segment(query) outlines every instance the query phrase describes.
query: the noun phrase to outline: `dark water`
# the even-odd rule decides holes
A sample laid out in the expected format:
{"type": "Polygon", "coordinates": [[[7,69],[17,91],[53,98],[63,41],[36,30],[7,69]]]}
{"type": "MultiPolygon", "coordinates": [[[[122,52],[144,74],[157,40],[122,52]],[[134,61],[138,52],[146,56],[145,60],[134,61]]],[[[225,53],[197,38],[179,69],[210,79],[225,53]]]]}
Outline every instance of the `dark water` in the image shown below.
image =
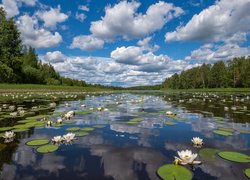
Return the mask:
{"type": "MultiPolygon", "coordinates": [[[[90,114],[73,116],[73,120],[77,123],[63,126],[59,128],[54,127],[48,128],[31,128],[28,132],[17,133],[17,137],[14,142],[8,144],[7,147],[0,151],[0,175],[2,179],[78,179],[89,179],[93,180],[106,179],[132,180],[140,179],[144,180],[151,179],[159,179],[156,173],[157,169],[162,165],[172,163],[178,151],[189,149],[198,154],[200,149],[192,147],[191,138],[197,136],[204,139],[204,147],[241,152],[250,155],[250,134],[236,132],[231,136],[222,136],[211,132],[220,127],[225,127],[250,131],[250,101],[247,95],[243,95],[235,96],[218,94],[216,98],[214,94],[183,94],[179,95],[147,94],[110,94],[112,95],[91,96],[87,96],[85,100],[80,100],[60,102],[54,112],[60,112],[101,107],[107,107],[109,111],[94,111],[90,114]],[[62,135],[67,133],[66,129],[70,127],[92,127],[95,125],[103,125],[105,128],[96,129],[84,137],[79,137],[70,145],[60,145],[59,149],[55,152],[46,154],[36,153],[36,147],[24,145],[27,141],[41,138],[50,139],[58,135],[62,135]],[[178,117],[184,118],[187,120],[175,120],[164,115],[167,109],[177,113],[178,117]],[[126,124],[129,120],[137,117],[144,117],[143,121],[134,125],[126,124]],[[164,121],[170,121],[178,123],[172,126],[164,125],[164,121]],[[225,123],[216,123],[217,119],[222,119],[225,123]],[[230,109],[233,106],[237,106],[236,112],[230,109]],[[229,111],[224,110],[225,106],[229,107],[229,111]],[[86,108],[81,107],[82,103],[86,105],[86,108]],[[142,95],[144,99],[142,103],[137,101],[142,100],[142,95]]],[[[243,164],[232,162],[216,157],[216,161],[210,162],[203,161],[198,155],[197,159],[202,161],[202,165],[196,165],[193,167],[187,166],[193,173],[193,179],[207,180],[222,179],[228,180],[235,179],[247,179],[244,174],[243,170],[250,167],[250,163],[243,163],[243,164]]],[[[59,116],[53,115],[49,118],[55,120],[59,116]]],[[[0,126],[6,126],[6,122],[2,122],[0,126]]]]}

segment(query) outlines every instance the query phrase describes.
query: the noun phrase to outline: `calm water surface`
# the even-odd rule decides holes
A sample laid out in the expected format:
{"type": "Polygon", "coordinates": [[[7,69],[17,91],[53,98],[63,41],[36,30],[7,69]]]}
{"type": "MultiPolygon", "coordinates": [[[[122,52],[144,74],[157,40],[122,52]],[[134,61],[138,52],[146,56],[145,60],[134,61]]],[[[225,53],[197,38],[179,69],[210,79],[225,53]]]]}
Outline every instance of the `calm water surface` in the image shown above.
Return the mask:
{"type": "MultiPolygon", "coordinates": [[[[241,152],[250,155],[250,134],[236,132],[231,136],[223,136],[213,133],[214,130],[220,127],[232,128],[236,130],[243,130],[250,131],[250,101],[247,95],[234,96],[218,94],[218,98],[216,95],[186,94],[173,95],[153,94],[126,94],[113,94],[94,96],[91,95],[82,100],[68,101],[59,102],[54,110],[54,114],[48,119],[55,120],[59,117],[56,112],[64,112],[72,110],[89,110],[89,108],[108,107],[109,111],[102,111],[92,110],[90,114],[83,115],[79,114],[73,117],[75,124],[68,124],[61,127],[39,128],[31,128],[29,131],[18,133],[15,141],[7,145],[7,147],[0,151],[0,175],[2,179],[31,179],[89,179],[94,180],[107,179],[130,180],[140,179],[145,180],[150,179],[154,180],[159,178],[156,173],[157,169],[164,164],[172,163],[179,150],[184,150],[189,149],[198,154],[200,149],[192,147],[191,138],[197,136],[203,138],[205,143],[204,147],[241,152]],[[96,128],[86,136],[77,138],[71,145],[60,145],[56,152],[46,154],[36,153],[36,147],[27,146],[25,143],[30,140],[43,138],[50,139],[58,135],[66,134],[69,127],[92,127],[96,125],[103,125],[103,128],[96,128]],[[170,110],[177,113],[178,117],[184,118],[186,120],[176,120],[166,116],[165,111],[170,110]],[[132,125],[127,123],[129,120],[138,117],[145,118],[142,122],[132,125]],[[175,126],[164,125],[164,121],[171,121],[177,123],[175,126]],[[230,108],[235,105],[238,109],[233,112],[230,108]],[[224,106],[230,107],[228,112],[224,110],[224,106]],[[218,118],[225,123],[217,123],[218,118]],[[82,103],[86,105],[86,108],[81,107],[82,103]],[[138,102],[143,99],[143,102],[138,102]]],[[[243,170],[250,167],[250,163],[241,164],[232,162],[216,157],[216,161],[204,161],[198,155],[197,159],[202,161],[202,164],[187,168],[193,172],[193,179],[207,180],[222,179],[228,180],[235,179],[247,179],[244,175],[243,170]]],[[[5,121],[1,121],[0,127],[7,126],[5,121]]]]}

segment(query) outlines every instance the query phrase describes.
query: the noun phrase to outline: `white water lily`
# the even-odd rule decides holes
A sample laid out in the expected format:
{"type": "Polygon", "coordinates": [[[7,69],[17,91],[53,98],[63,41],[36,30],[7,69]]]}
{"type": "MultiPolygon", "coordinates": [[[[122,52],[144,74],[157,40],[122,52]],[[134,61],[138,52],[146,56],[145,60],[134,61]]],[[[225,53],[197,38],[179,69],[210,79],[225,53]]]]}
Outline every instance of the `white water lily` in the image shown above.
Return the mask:
{"type": "Polygon", "coordinates": [[[62,123],[62,119],[60,118],[58,119],[57,120],[57,124],[61,124],[62,123]]]}
{"type": "Polygon", "coordinates": [[[202,139],[198,137],[193,137],[191,140],[194,146],[199,147],[201,147],[203,144],[203,139],[202,139]]]}
{"type": "Polygon", "coordinates": [[[194,164],[198,164],[202,163],[199,161],[195,161],[195,160],[197,156],[198,155],[191,152],[193,151],[189,150],[184,150],[180,151],[177,151],[177,152],[179,156],[180,157],[175,157],[175,163],[178,164],[184,165],[191,164],[191,165],[194,164]]]}
{"type": "Polygon", "coordinates": [[[47,121],[47,126],[50,127],[52,126],[52,121],[47,121]]]}
{"type": "Polygon", "coordinates": [[[63,135],[63,139],[68,143],[74,140],[75,138],[75,134],[73,133],[68,133],[65,135],[63,135]]]}
{"type": "Polygon", "coordinates": [[[11,115],[9,116],[16,117],[18,114],[18,112],[13,112],[9,114],[11,115]]]}
{"type": "Polygon", "coordinates": [[[61,136],[56,136],[51,139],[54,143],[60,143],[65,139],[61,136]]]}
{"type": "Polygon", "coordinates": [[[229,109],[229,108],[225,106],[224,109],[224,111],[228,111],[229,109]]]}
{"type": "Polygon", "coordinates": [[[64,118],[67,119],[67,120],[72,118],[75,114],[75,112],[74,111],[70,111],[64,115],[64,118]]]}
{"type": "Polygon", "coordinates": [[[167,110],[166,115],[173,115],[173,112],[169,111],[168,112],[167,110]]]}
{"type": "Polygon", "coordinates": [[[97,110],[100,111],[102,110],[102,107],[98,107],[97,110]]]}
{"type": "Polygon", "coordinates": [[[3,136],[4,139],[13,139],[15,137],[15,133],[12,131],[6,131],[4,135],[3,136]]]}

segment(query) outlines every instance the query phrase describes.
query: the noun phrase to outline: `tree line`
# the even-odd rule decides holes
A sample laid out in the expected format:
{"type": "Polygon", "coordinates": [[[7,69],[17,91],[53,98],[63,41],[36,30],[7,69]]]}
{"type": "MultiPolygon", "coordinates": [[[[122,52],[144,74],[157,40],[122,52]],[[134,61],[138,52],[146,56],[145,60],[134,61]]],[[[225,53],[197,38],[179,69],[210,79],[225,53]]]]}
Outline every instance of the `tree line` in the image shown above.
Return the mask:
{"type": "Polygon", "coordinates": [[[179,74],[176,73],[170,77],[166,79],[163,83],[163,88],[180,89],[206,88],[250,88],[250,56],[246,57],[238,57],[231,60],[225,62],[223,61],[218,61],[213,64],[203,64],[202,66],[196,67],[183,71],[179,74]]]}
{"type": "Polygon", "coordinates": [[[79,80],[75,80],[70,78],[61,77],[55,70],[51,64],[42,63],[37,56],[34,48],[25,46],[21,41],[20,34],[13,18],[7,19],[6,14],[3,8],[0,8],[0,83],[20,83],[39,84],[58,85],[81,86],[87,86],[88,84],[84,81],[79,80]]]}

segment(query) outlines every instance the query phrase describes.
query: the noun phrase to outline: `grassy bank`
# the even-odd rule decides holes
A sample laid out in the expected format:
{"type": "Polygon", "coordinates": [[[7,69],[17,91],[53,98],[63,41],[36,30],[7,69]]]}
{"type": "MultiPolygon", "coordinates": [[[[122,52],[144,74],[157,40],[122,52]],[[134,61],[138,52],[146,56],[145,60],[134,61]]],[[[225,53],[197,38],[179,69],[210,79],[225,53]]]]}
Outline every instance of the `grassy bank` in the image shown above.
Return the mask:
{"type": "Polygon", "coordinates": [[[202,89],[162,89],[162,91],[167,92],[230,92],[228,93],[233,92],[231,93],[236,92],[249,92],[250,94],[250,88],[204,88],[206,89],[200,88],[202,89]]]}
{"type": "Polygon", "coordinates": [[[71,86],[67,86],[57,85],[59,86],[53,85],[46,85],[28,84],[0,84],[0,92],[14,92],[31,91],[68,91],[84,91],[88,92],[95,91],[111,91],[110,89],[97,87],[87,87],[71,86]]]}

